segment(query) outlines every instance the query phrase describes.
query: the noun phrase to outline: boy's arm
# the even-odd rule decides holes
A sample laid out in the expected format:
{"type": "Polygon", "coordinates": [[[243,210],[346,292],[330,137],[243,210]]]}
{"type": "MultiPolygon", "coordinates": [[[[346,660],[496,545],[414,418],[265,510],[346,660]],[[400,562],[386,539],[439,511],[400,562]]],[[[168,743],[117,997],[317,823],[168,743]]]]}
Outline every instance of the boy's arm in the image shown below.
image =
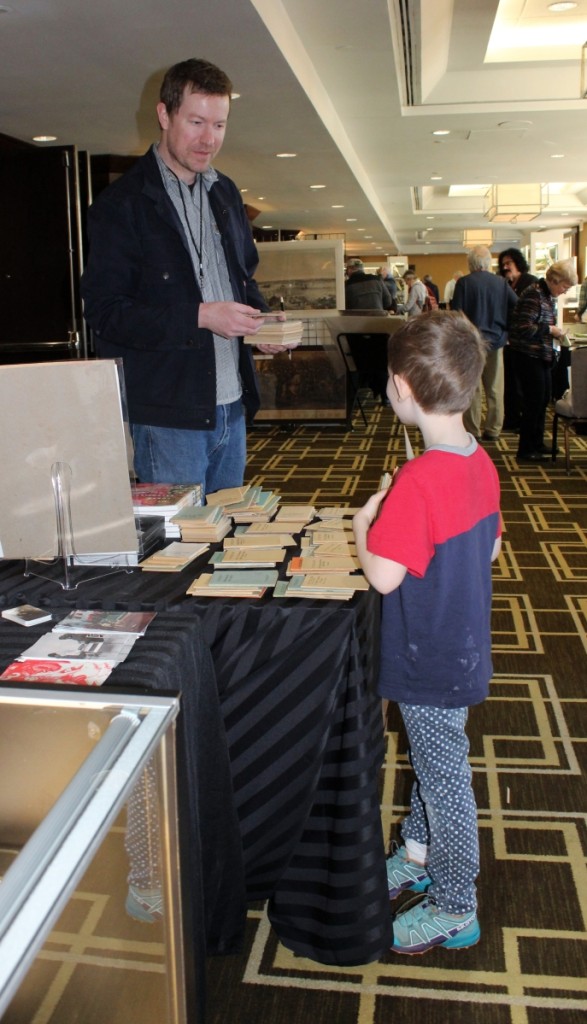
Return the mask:
{"type": "Polygon", "coordinates": [[[372,553],[367,550],[367,535],[370,527],[376,517],[381,503],[388,492],[387,488],[378,492],[369,498],[367,502],[353,517],[353,528],[358,558],[368,582],[381,594],[387,594],[398,588],[405,576],[407,568],[399,563],[372,553]]]}

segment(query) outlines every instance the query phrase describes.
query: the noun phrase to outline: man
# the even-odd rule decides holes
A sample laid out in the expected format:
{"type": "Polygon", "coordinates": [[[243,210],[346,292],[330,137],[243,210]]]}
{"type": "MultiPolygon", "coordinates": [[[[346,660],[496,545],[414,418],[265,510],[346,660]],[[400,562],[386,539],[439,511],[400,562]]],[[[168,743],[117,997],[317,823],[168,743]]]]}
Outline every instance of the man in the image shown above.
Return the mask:
{"type": "MultiPolygon", "coordinates": [[[[204,493],[242,484],[246,457],[245,409],[251,418],[258,409],[259,401],[250,347],[243,345],[242,335],[255,335],[264,321],[255,314],[267,308],[254,280],[258,258],[241,198],[234,182],[210,166],[223,143],[229,113],[232,84],[224,72],[204,60],[191,59],[173,66],[164,77],[156,110],[162,137],[125,175],[102,193],[89,212],[90,254],[82,285],[86,319],[94,332],[99,357],[122,357],[137,477],[144,482],[201,483],[204,493]]],[[[258,346],[263,351],[276,351],[272,346],[258,346]]]]}
{"type": "Polygon", "coordinates": [[[380,276],[370,275],[365,273],[363,262],[359,259],[351,259],[347,264],[347,279],[345,283],[345,301],[347,309],[368,310],[372,309],[385,310],[390,310],[392,306],[392,301],[390,293],[380,276]]]}
{"type": "Polygon", "coordinates": [[[462,271],[458,270],[453,273],[452,278],[447,283],[444,290],[443,300],[445,308],[450,309],[456,283],[463,275],[462,271]]]}
{"type": "MultiPolygon", "coordinates": [[[[359,374],[366,378],[374,396],[379,398],[383,406],[389,406],[389,401],[386,394],[387,382],[387,333],[353,334],[349,332],[347,336],[349,347],[359,374]]],[[[347,279],[345,283],[345,304],[347,310],[391,310],[393,305],[391,295],[380,276],[366,274],[361,259],[350,259],[347,264],[347,279]]]]}
{"type": "Polygon", "coordinates": [[[496,440],[499,436],[503,425],[504,411],[503,349],[506,341],[509,316],[516,302],[516,295],[505,279],[490,272],[492,259],[490,250],[484,246],[476,246],[469,252],[468,261],[470,273],[457,280],[451,306],[452,310],[461,310],[477,328],[490,346],[481,380],[470,408],[464,418],[467,430],[477,438],[482,437],[486,440],[496,440]],[[481,432],[481,407],[482,397],[481,386],[484,390],[487,408],[484,428],[481,432]]]}
{"type": "Polygon", "coordinates": [[[398,311],[407,313],[410,318],[418,315],[422,313],[426,304],[428,292],[423,282],[419,279],[414,271],[409,270],[404,273],[403,278],[407,292],[407,296],[404,303],[399,307],[398,311]]]}
{"type": "MultiPolygon", "coordinates": [[[[517,378],[515,370],[515,361],[511,347],[507,343],[503,350],[504,378],[504,411],[503,430],[518,432],[520,427],[522,400],[521,385],[517,378]]],[[[529,272],[529,266],[521,250],[512,247],[501,251],[498,256],[498,270],[501,276],[505,278],[513,289],[518,298],[530,284],[537,282],[538,278],[529,272]]]]}
{"type": "Polygon", "coordinates": [[[392,302],[391,311],[395,311],[397,304],[397,284],[387,265],[383,265],[378,268],[377,273],[389,291],[392,302]]]}

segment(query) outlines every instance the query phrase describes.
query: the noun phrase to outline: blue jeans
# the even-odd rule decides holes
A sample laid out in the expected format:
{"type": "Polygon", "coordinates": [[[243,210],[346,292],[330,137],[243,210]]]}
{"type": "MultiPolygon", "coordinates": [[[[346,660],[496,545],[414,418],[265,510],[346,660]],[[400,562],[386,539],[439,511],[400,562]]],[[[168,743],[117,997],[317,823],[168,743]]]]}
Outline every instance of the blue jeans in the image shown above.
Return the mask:
{"type": "Polygon", "coordinates": [[[243,485],[246,457],[246,423],[242,402],[239,400],[228,405],[217,406],[216,425],[213,430],[189,430],[138,424],[130,425],[134,447],[134,468],[139,481],[147,483],[201,483],[203,495],[228,487],[243,485]]]}
{"type": "Polygon", "coordinates": [[[479,871],[479,849],[476,805],[471,783],[472,773],[468,760],[469,742],[465,733],[468,708],[447,709],[399,704],[408,737],[411,763],[417,778],[412,790],[410,813],[401,826],[404,841],[410,838],[429,847],[427,867],[432,880],[428,892],[442,911],[452,914],[462,914],[476,909],[476,893],[475,880],[479,871]]]}

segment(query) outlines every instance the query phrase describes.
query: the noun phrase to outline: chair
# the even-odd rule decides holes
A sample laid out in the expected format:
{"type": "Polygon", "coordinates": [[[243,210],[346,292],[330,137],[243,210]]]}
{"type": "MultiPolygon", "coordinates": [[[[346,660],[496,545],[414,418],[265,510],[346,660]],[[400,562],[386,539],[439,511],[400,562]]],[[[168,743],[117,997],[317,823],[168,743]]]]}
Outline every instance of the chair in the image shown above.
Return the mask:
{"type": "Polygon", "coordinates": [[[382,366],[386,367],[386,350],[387,338],[406,322],[403,316],[390,316],[383,310],[345,310],[340,312],[338,317],[329,317],[325,320],[337,344],[346,368],[348,384],[352,398],[347,418],[347,426],[351,429],[354,410],[358,405],[365,427],[368,425],[360,393],[361,389],[371,385],[374,368],[373,351],[366,347],[365,336],[384,341],[385,350],[382,356],[382,366]]]}
{"type": "Polygon", "coordinates": [[[587,425],[587,346],[571,349],[570,387],[568,391],[562,398],[555,402],[554,410],[552,436],[552,462],[556,461],[558,427],[560,422],[563,430],[566,472],[570,474],[570,431],[578,432],[577,428],[582,424],[587,425]]]}

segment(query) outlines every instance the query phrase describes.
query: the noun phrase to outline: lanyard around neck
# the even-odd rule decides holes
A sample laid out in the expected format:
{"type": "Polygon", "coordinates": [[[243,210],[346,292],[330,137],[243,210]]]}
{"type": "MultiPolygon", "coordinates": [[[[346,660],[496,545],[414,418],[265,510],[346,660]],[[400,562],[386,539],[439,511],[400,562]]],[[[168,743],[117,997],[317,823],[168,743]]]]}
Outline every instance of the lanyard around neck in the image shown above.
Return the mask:
{"type": "Polygon", "coordinates": [[[191,228],[183,192],[181,180],[177,178],[180,196],[183,208],[186,227],[198,258],[200,283],[201,287],[203,283],[204,272],[203,267],[203,196],[202,174],[200,173],[198,177],[199,193],[199,238],[200,244],[198,245],[191,228]]]}

